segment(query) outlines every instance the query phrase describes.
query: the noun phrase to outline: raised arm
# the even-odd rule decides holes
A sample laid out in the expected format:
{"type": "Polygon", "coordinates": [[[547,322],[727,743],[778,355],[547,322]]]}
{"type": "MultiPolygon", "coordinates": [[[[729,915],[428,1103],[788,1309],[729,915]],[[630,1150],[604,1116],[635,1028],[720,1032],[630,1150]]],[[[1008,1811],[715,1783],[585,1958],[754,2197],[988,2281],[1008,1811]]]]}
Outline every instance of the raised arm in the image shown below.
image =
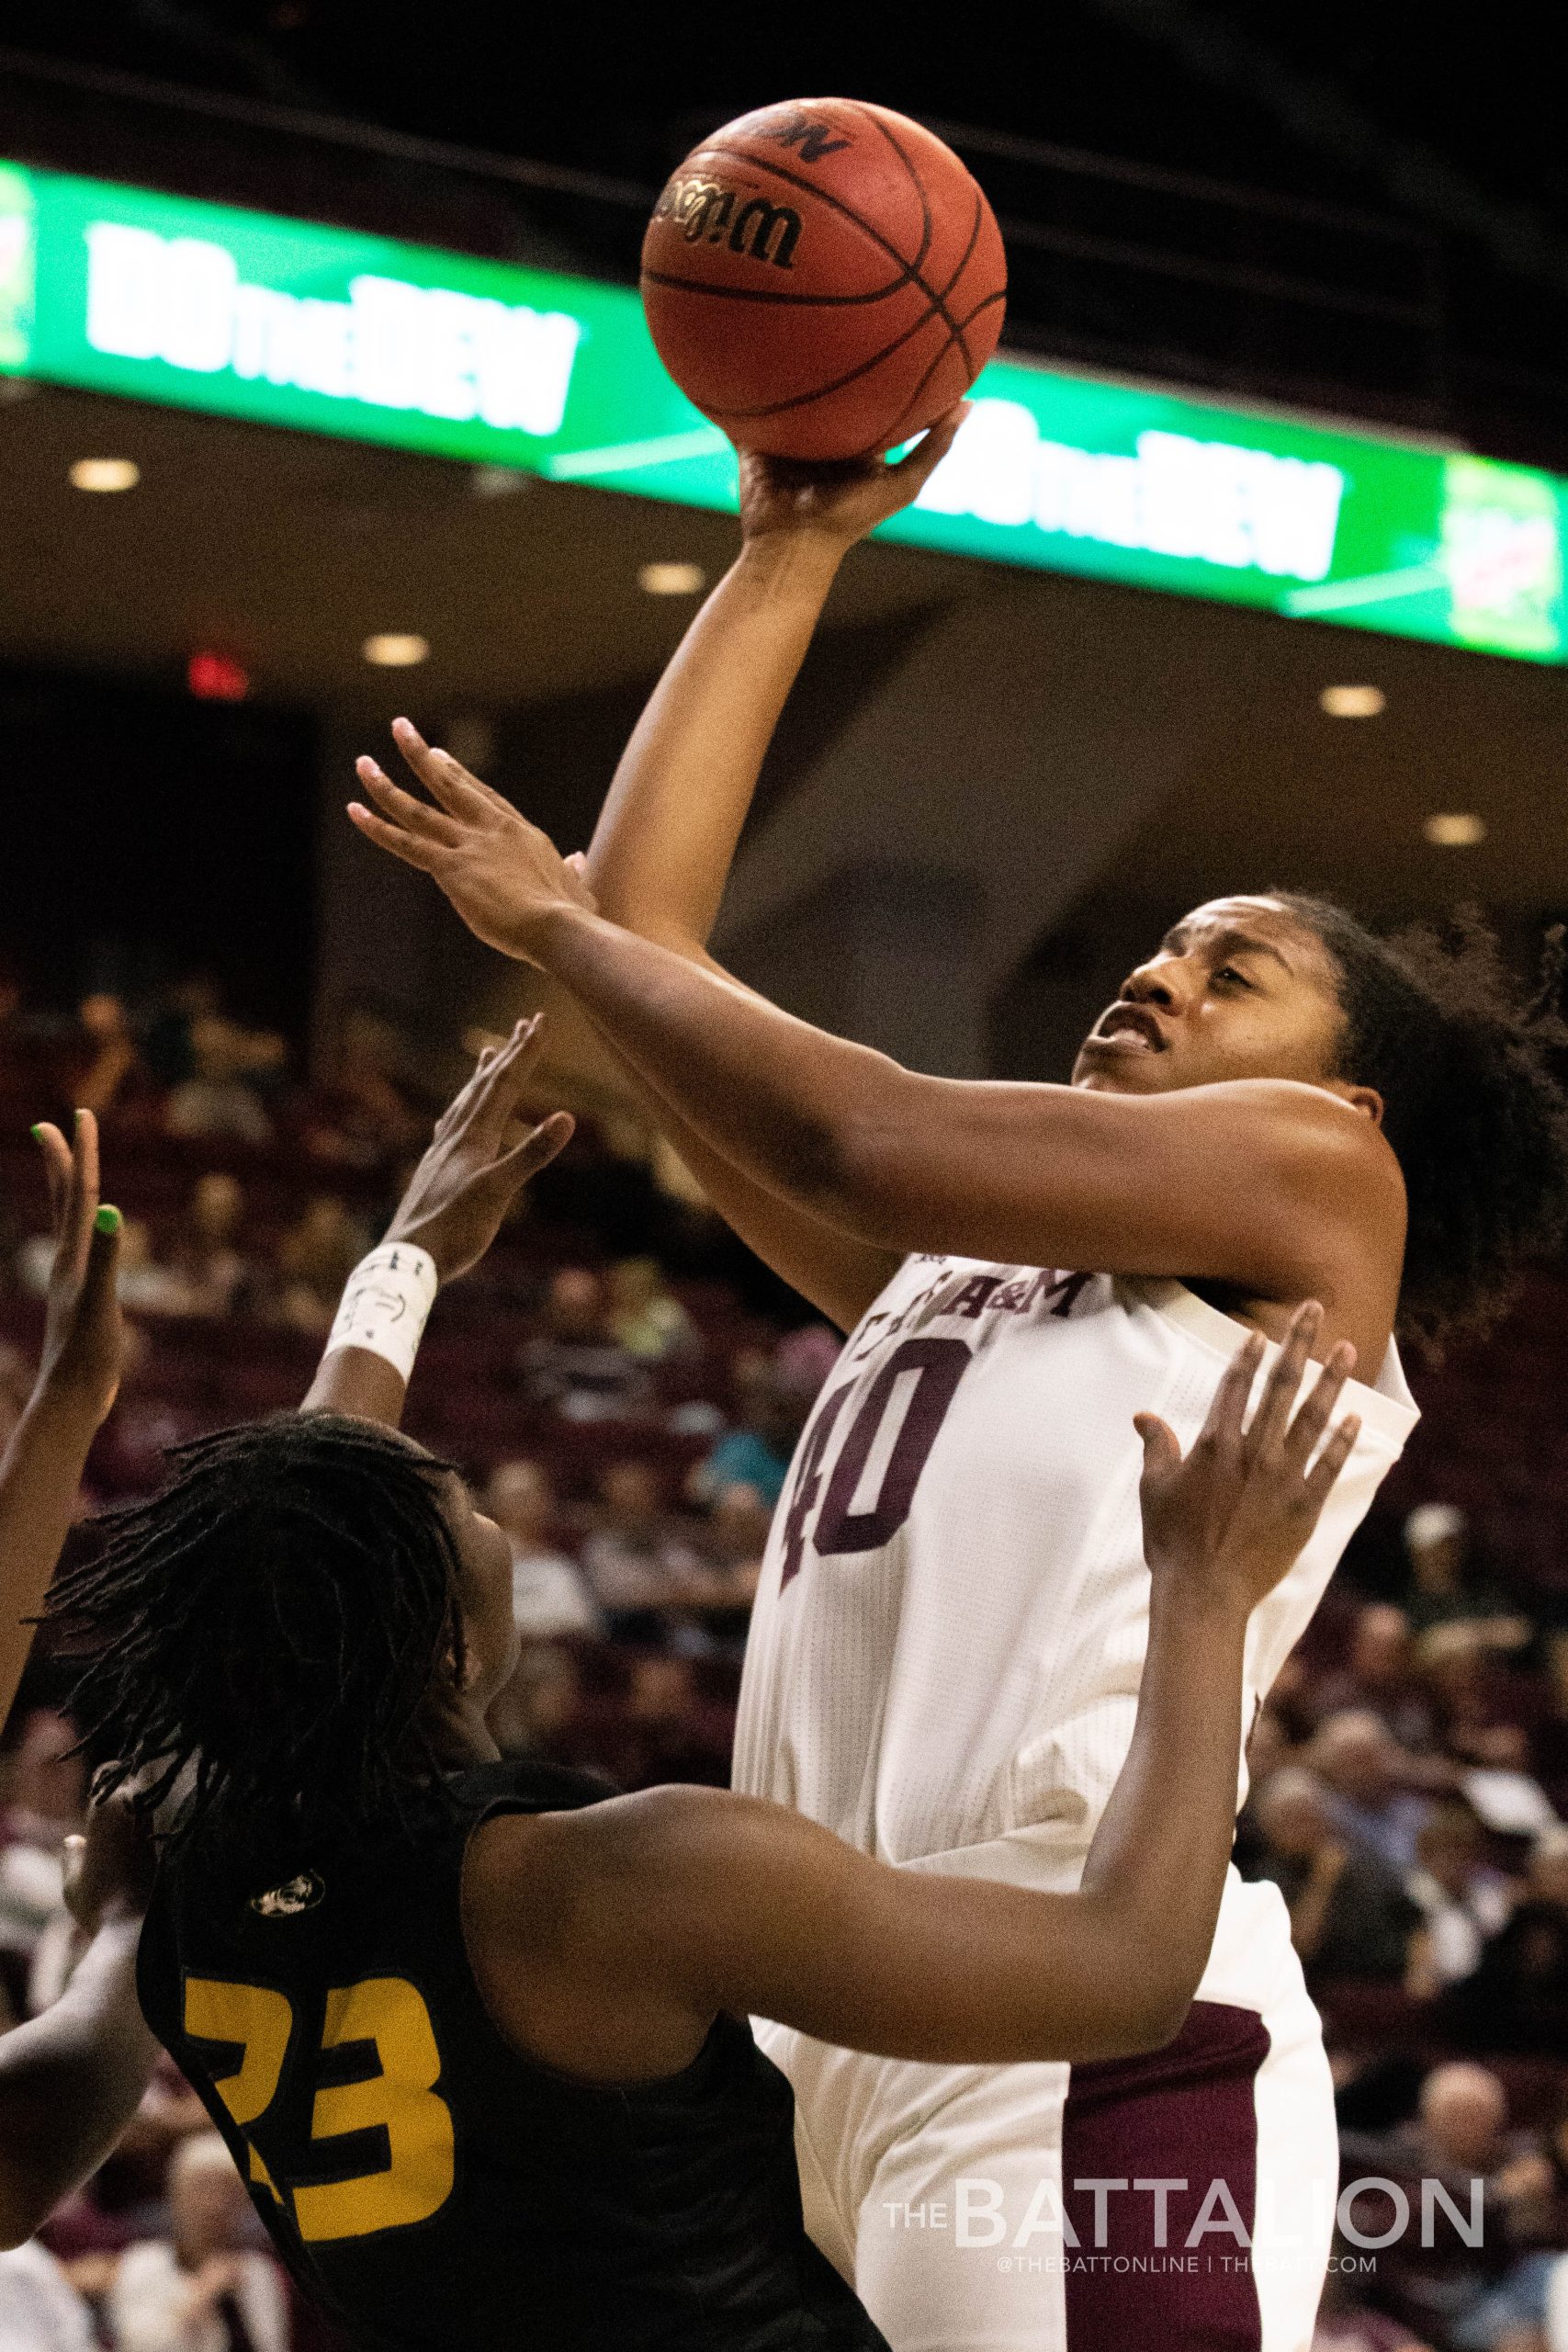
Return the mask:
{"type": "Polygon", "coordinates": [[[158,2047],[142,2019],[135,1989],[136,1953],[151,1874],[151,1854],[145,1832],[123,1804],[114,1803],[94,1813],[85,1839],[71,1839],[67,1896],[79,1922],[93,1937],[64,1993],[46,2012],[0,2037],[0,2246],[14,2247],[33,2234],[55,2206],[103,2162],[135,2111],[152,2068],[158,2047]]]}
{"type": "Polygon", "coordinates": [[[1075,1894],[1058,1895],[874,1861],[784,1808],[713,1792],[671,1788],[574,1814],[489,1824],[470,1855],[470,1944],[493,2006],[527,2048],[585,2075],[658,2071],[680,2061],[717,2010],[764,2015],[839,2045],[942,2063],[1085,2060],[1158,2047],[1178,2030],[1207,1961],[1231,1849],[1240,1753],[1244,1649],[1248,1614],[1299,1555],[1355,1439],[1356,1422],[1327,1426],[1355,1351],[1342,1345],[1291,1418],[1321,1309],[1300,1310],[1248,1428],[1243,1419],[1263,1342],[1248,1339],[1221,1383],[1206,1427],[1185,1461],[1165,1424],[1144,1416],[1143,1517],[1151,1582],[1149,1642],[1132,1745],[1075,1894]]]}
{"type": "Polygon", "coordinates": [[[458,1278],[484,1256],[523,1185],[555,1157],[572,1135],[573,1120],[560,1112],[534,1125],[522,1117],[522,1103],[542,1040],[543,1015],[518,1023],[503,1046],[482,1053],[472,1075],[439,1118],[430,1145],[413,1171],[381,1244],[353,1275],[302,1409],[337,1412],[399,1427],[409,1374],[398,1366],[400,1356],[411,1370],[423,1318],[437,1287],[458,1278]],[[389,1352],[353,1343],[356,1329],[374,1330],[390,1316],[420,1318],[410,1345],[389,1352]],[[417,1279],[408,1295],[399,1295],[412,1268],[417,1279]],[[395,1262],[400,1250],[411,1261],[407,1268],[395,1262]]]}
{"type": "Polygon", "coordinates": [[[120,1220],[118,1210],[99,1204],[98,1136],[94,1114],[78,1111],[71,1144],[53,1125],[34,1128],[48,1172],[55,1245],[40,1367],[31,1396],[0,1463],[0,1723],[10,1711],[31,1646],[33,1625],[68,1532],[89,1449],[118,1391],[124,1339],[116,1294],[120,1220]]]}
{"type": "MultiPolygon", "coordinates": [[[[615,773],[583,869],[602,911],[617,923],[695,962],[706,963],[705,949],[768,746],[843,557],[857,540],[913,499],[946,452],[963,417],[956,410],[899,462],[805,468],[742,453],[739,460],[742,552],[694,620],[644,711],[615,773]]],[[[896,1270],[899,1253],[850,1236],[735,1164],[694,1127],[678,1104],[617,1055],[623,1071],[715,1204],[749,1246],[844,1329],[851,1328],[896,1270]]],[[[607,1027],[600,1034],[614,1053],[616,1034],[607,1027]]]]}
{"type": "Polygon", "coordinates": [[[1376,1297],[1352,1333],[1370,1338],[1398,1265],[1404,1234],[1404,1189],[1393,1153],[1368,1116],[1317,1085],[1255,1079],[1147,1094],[931,1079],[795,1019],[725,978],[603,920],[579,876],[513,807],[400,722],[396,740],[436,806],[401,791],[368,759],[357,770],[377,808],[351,805],[355,823],[372,840],[432,875],[477,936],[547,971],[570,990],[637,1070],[728,1160],[857,1240],[901,1253],[919,1250],[1095,1272],[1218,1279],[1269,1299],[1325,1298],[1337,1334],[1352,1291],[1376,1297]]]}

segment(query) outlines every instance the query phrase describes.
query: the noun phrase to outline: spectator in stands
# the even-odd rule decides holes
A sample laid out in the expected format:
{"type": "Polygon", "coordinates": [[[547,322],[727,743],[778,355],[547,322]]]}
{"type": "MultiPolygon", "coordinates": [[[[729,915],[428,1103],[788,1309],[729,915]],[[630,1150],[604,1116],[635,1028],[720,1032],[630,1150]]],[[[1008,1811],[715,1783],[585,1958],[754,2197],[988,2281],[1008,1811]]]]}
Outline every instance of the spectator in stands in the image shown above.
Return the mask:
{"type": "Polygon", "coordinates": [[[581,1679],[576,1659],[570,1652],[551,1642],[525,1641],[513,1676],[492,1703],[486,1722],[502,1755],[534,1755],[592,1769],[595,1758],[568,1741],[582,1703],[581,1679]]]}
{"type": "Polygon", "coordinates": [[[1432,1997],[1445,1986],[1464,1981],[1478,1966],[1485,1940],[1500,1931],[1509,1913],[1506,1880],[1488,1862],[1486,1838],[1472,1805],[1458,1796],[1440,1802],[1416,1835],[1416,1862],[1405,1880],[1405,1890],[1423,1916],[1412,1960],[1410,1987],[1418,1997],[1432,1997]]]}
{"type": "Polygon", "coordinates": [[[412,1108],[395,1075],[400,1048],[396,1030],[372,1013],[358,1008],[344,1015],[327,1082],[309,1092],[301,1107],[300,1137],[311,1156],[329,1164],[368,1171],[387,1167],[428,1141],[429,1123],[412,1108]]]}
{"type": "Polygon", "coordinates": [[[1358,2301],[1356,2283],[1362,2256],[1337,2237],[1329,2263],[1310,2352],[1433,2352],[1401,2322],[1358,2301]]]}
{"type": "Polygon", "coordinates": [[[289,2352],[287,2300],[276,2266],[251,2245],[254,2228],[248,2195],[220,2137],[211,2131],[184,2140],[171,2161],[168,2187],[171,2237],[132,2245],[118,2263],[107,2300],[115,2352],[289,2352]]]}
{"type": "Polygon", "coordinates": [[[551,1407],[566,1419],[581,1421],[635,1417],[647,1405],[651,1392],[647,1370],[619,1341],[610,1323],[604,1285],[597,1275],[582,1268],[562,1268],[553,1276],[543,1306],[540,1334],[522,1350],[518,1363],[525,1392],[533,1402],[551,1407]]]}
{"type": "MultiPolygon", "coordinates": [[[[1449,2063],[1436,2067],[1422,2083],[1416,2120],[1385,2134],[1342,2133],[1342,2173],[1348,2181],[1393,2182],[1405,2196],[1411,2221],[1392,2244],[1377,2255],[1377,2300],[1437,2343],[1460,2348],[1481,2345],[1469,2329],[1490,2293],[1515,2266],[1521,2238],[1527,2243],[1549,2168],[1539,2145],[1529,2133],[1509,2131],[1505,2086],[1488,2068],[1467,2063],[1449,2063]]],[[[1350,2217],[1363,2236],[1380,2237],[1391,2224],[1388,2191],[1380,2184],[1351,2199],[1350,2217]]]]}
{"type": "Polygon", "coordinates": [[[794,1449],[816,1393],[761,1353],[749,1353],[737,1360],[735,1377],[739,1404],[737,1427],[728,1432],[693,1473],[689,1485],[693,1499],[709,1505],[723,1489],[742,1484],[753,1489],[770,1512],[779,1501],[794,1449]]]}
{"type": "Polygon", "coordinates": [[[1393,1869],[1374,1851],[1359,1849],[1337,1834],[1329,1792],[1313,1772],[1287,1765],[1274,1773],[1258,1793],[1255,1812],[1266,1845],[1256,1874],[1278,1883],[1290,1911],[1292,1940],[1313,1981],[1349,1979],[1400,1984],[1409,1962],[1411,1939],[1422,1917],[1393,1869]]]}
{"type": "Polygon", "coordinates": [[[600,1612],[581,1570],[552,1539],[558,1507],[548,1476],[542,1464],[533,1460],[518,1459],[502,1463],[494,1469],[485,1491],[484,1508],[506,1536],[512,1552],[513,1619],[524,1642],[596,1634],[602,1630],[600,1612]]]}
{"type": "Polygon", "coordinates": [[[1365,1709],[1349,1709],[1325,1718],[1312,1740],[1309,1761],[1326,1787],[1326,1810],[1340,1837],[1358,1849],[1375,1855],[1399,1875],[1415,1865],[1416,1835],[1431,1809],[1431,1799],[1409,1786],[1409,1761],[1380,1716],[1365,1709]]]}
{"type": "Polygon", "coordinates": [[[688,1657],[644,1653],[634,1660],[614,1758],[616,1778],[628,1789],[677,1781],[722,1786],[728,1782],[734,1723],[733,1708],[698,1692],[695,1666],[688,1657]]]}
{"type": "Polygon", "coordinates": [[[1432,1626],[1421,1637],[1416,1649],[1422,1672],[1437,1705],[1444,1750],[1462,1761],[1509,1771],[1526,1771],[1530,1761],[1530,1732],[1551,1713],[1551,1694],[1545,1681],[1519,1671],[1492,1637],[1489,1625],[1476,1620],[1455,1620],[1432,1626]]]}
{"type": "Polygon", "coordinates": [[[1519,1647],[1530,1638],[1529,1623],[1521,1619],[1500,1587],[1476,1570],[1472,1557],[1468,1522],[1463,1512],[1448,1504],[1427,1503],[1413,1510],[1404,1521],[1404,1539],[1410,1569],[1404,1606],[1413,1630],[1418,1634],[1437,1625],[1463,1621],[1482,1625],[1494,1647],[1519,1647]]]}
{"type": "Polygon", "coordinates": [[[271,1307],[274,1318],[312,1337],[324,1335],[331,1327],[345,1281],[369,1245],[368,1234],[338,1196],[321,1193],[310,1200],[298,1221],[283,1237],[276,1253],[277,1286],[271,1307]]]}
{"type": "Polygon", "coordinates": [[[1536,1838],[1523,1894],[1502,1927],[1484,1944],[1477,1968],[1450,1996],[1443,2013],[1456,2037],[1467,2047],[1501,2053],[1568,2052],[1568,1826],[1557,1825],[1536,1838]]]}
{"type": "Polygon", "coordinates": [[[720,1489],[698,1532],[703,1555],[711,1568],[727,1580],[736,1601],[749,1608],[755,1596],[772,1518],[754,1487],[741,1482],[720,1489]]]}
{"type": "Polygon", "coordinates": [[[233,1310],[248,1274],[246,1262],[235,1245],[243,1216],[244,1196],[239,1182],[230,1175],[214,1172],[200,1178],[162,1257],[154,1257],[148,1227],[141,1219],[128,1220],[122,1228],[118,1276],[119,1297],[125,1306],[141,1315],[224,1317],[233,1310]]]}
{"type": "Polygon", "coordinates": [[[693,1535],[668,1512],[659,1474],[647,1461],[624,1459],[606,1464],[599,1477],[598,1524],[583,1544],[582,1566],[599,1606],[605,1612],[612,1639],[659,1642],[670,1632],[666,1613],[701,1600],[718,1597],[716,1578],[704,1564],[693,1535]]]}
{"type": "Polygon", "coordinates": [[[0,2255],[0,2352],[96,2352],[98,2339],[89,2306],[73,2285],[62,2265],[36,2240],[0,2255]]]}
{"type": "Polygon", "coordinates": [[[628,1354],[641,1362],[655,1363],[696,1352],[701,1343],[689,1314],[669,1288],[657,1261],[645,1256],[622,1260],[611,1269],[608,1286],[610,1328],[615,1339],[628,1354]]]}
{"type": "Polygon", "coordinates": [[[1357,1613],[1348,1657],[1342,1665],[1317,1682],[1311,1694],[1316,1721],[1344,1711],[1371,1712],[1381,1718],[1396,1742],[1408,1752],[1430,1749],[1436,1736],[1436,1714],[1432,1701],[1417,1674],[1411,1626],[1404,1611],[1390,1602],[1368,1602],[1357,1613]]]}
{"type": "Polygon", "coordinates": [[[29,1961],[43,1933],[63,1906],[63,1848],[65,1837],[81,1829],[85,1808],[86,1767],[76,1750],[76,1730],[62,1714],[39,1708],[27,1717],[10,1765],[8,1802],[0,1819],[0,1951],[29,1961]]]}
{"type": "Polygon", "coordinates": [[[274,1138],[274,1123],[264,1102],[257,1079],[274,1077],[281,1041],[265,1033],[250,1035],[220,1012],[199,1014],[190,1025],[191,1076],[171,1090],[164,1111],[164,1125],[171,1136],[264,1146],[274,1138]]]}
{"type": "Polygon", "coordinates": [[[245,1201],[243,1187],[231,1174],[211,1171],[198,1179],[165,1254],[168,1265],[185,1280],[196,1304],[193,1312],[221,1317],[231,1311],[246,1274],[246,1261],[238,1246],[244,1221],[245,1201]]]}
{"type": "Polygon", "coordinates": [[[154,1080],[167,1090],[190,1080],[197,1072],[192,1041],[197,1023],[205,1019],[222,1015],[222,992],[217,978],[209,972],[195,970],[183,974],[173,985],[159,992],[149,1009],[145,1027],[144,1053],[154,1080]]]}
{"type": "Polygon", "coordinates": [[[80,1045],[69,1080],[70,1099],[74,1106],[91,1109],[101,1117],[142,1069],[141,1051],[127,1008],[119,997],[108,991],[95,991],[83,998],[79,1006],[80,1045]]]}

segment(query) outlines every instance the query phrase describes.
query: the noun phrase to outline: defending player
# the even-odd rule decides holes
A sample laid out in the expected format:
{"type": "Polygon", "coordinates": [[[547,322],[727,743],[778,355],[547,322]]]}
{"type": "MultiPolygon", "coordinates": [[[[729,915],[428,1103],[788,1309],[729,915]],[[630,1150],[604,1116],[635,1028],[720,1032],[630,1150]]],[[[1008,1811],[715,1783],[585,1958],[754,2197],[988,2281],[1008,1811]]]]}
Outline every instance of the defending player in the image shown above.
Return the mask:
{"type": "MultiPolygon", "coordinates": [[[[1348,1336],[1373,1374],[1357,1396],[1363,1434],[1314,1541],[1254,1625],[1247,1705],[1265,1693],[1416,1418],[1391,1332],[1451,1330],[1495,1310],[1520,1260],[1562,1229],[1565,1110],[1546,1059],[1561,1031],[1517,1010],[1480,939],[1451,958],[1381,944],[1336,907],[1277,893],[1220,900],[1192,911],[1159,945],[1084,1043],[1071,1087],[944,1083],[788,1019],[708,964],[703,946],[769,735],[845,548],[919,486],[927,453],[896,467],[811,475],[743,464],[744,554],[697,619],[633,739],[589,861],[592,888],[510,808],[401,725],[398,741],[437,805],[416,802],[365,762],[361,831],[434,876],[478,934],[561,979],[623,1056],[717,1204],[758,1250],[854,1336],[801,1446],[765,1567],[743,1685],[737,1785],[791,1803],[880,1858],[1041,1887],[1074,1885],[1130,1733],[1146,1627],[1127,1413],[1155,1380],[1167,1419],[1186,1437],[1239,1322],[1278,1338],[1301,1298],[1324,1300],[1323,1345],[1348,1336]]],[[[902,2352],[1125,2340],[1131,2291],[1142,2333],[1294,2352],[1310,2339],[1337,2175],[1328,2069],[1276,1891],[1231,1882],[1196,2011],[1177,2053],[1105,2079],[1089,2073],[875,2067],[791,2030],[763,2036],[795,2086],[808,2220],[902,2352]],[[996,2181],[1007,2213],[1025,2212],[1042,2173],[1065,2183],[1068,2219],[1111,2260],[1003,2270],[886,2221],[972,2174],[996,2181]],[[1236,2219],[1201,2278],[1155,2256],[1198,2225],[1215,2181],[1236,2219]],[[1184,2177],[1162,2223],[1151,2195],[1074,2191],[1076,2179],[1184,2177]]]]}
{"type": "Polygon", "coordinates": [[[1153,1627],[1136,1732],[1077,1894],[1060,1897],[884,1867],[779,1806],[691,1787],[609,1801],[578,1775],[496,1762],[483,1712],[515,1660],[507,1546],[447,1468],[392,1431],[436,1276],[458,1273],[487,1246],[517,1184],[557,1147],[564,1121],[507,1145],[529,1052],[523,1034],[483,1065],[444,1120],[386,1240],[352,1279],[307,1410],[179,1447],[168,1489],[108,1519],[104,1553],[61,1579],[53,1608],[89,1653],[75,1704],[95,1743],[175,1807],[140,1961],[143,2006],[222,2128],[278,2247],[303,2286],[367,2344],[442,2348],[526,2344],[610,2352],[881,2346],[885,2339],[802,2229],[789,2090],[740,2021],[754,2007],[829,2038],[929,2062],[1118,2055],[1163,2041],[1179,2024],[1210,1937],[1228,1854],[1247,1620],[1305,1542],[1355,1440],[1354,1421],[1328,1430],[1352,1354],[1342,1345],[1292,1419],[1314,1321],[1300,1315],[1244,1436],[1243,1413],[1263,1348],[1248,1340],[1221,1379],[1206,1430],[1184,1461],[1161,1421],[1141,1418],[1153,1627]]]}

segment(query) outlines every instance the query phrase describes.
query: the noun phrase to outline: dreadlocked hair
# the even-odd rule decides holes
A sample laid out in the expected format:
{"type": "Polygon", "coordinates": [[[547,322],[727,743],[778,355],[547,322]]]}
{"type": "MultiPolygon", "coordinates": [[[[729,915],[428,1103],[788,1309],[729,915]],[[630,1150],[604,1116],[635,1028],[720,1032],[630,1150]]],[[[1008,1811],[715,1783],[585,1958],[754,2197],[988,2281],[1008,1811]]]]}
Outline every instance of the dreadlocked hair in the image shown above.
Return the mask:
{"type": "Polygon", "coordinates": [[[1495,936],[1474,912],[1461,910],[1439,930],[1425,925],[1381,939],[1332,901],[1284,891],[1270,893],[1314,932],[1335,963],[1344,1023],[1337,1077],[1377,1090],[1384,1103],[1384,1130],[1403,1170],[1408,1198],[1408,1227],[1399,1318],[1401,1334],[1427,1346],[1484,1330],[1506,1309],[1526,1261],[1556,1250],[1568,1228],[1568,1097],[1552,1064],[1568,1041],[1568,1028],[1556,1008],[1567,959],[1561,925],[1547,934],[1539,989],[1528,1001],[1503,964],[1495,936]]]}
{"type": "Polygon", "coordinates": [[[234,1869],[282,1862],[305,1841],[322,1847],[389,1815],[402,1821],[417,1790],[441,1787],[441,1765],[421,1716],[434,1685],[464,1665],[458,1557],[439,1490],[449,1466],[377,1427],[333,1414],[287,1415],[216,1432],[169,1449],[172,1475],[157,1496],[102,1515],[100,1550],[57,1578],[46,1610],[83,1664],[70,1705],[106,1792],[133,1779],[132,1804],[149,1813],[171,1800],[170,1844],[193,1845],[234,1869]]]}

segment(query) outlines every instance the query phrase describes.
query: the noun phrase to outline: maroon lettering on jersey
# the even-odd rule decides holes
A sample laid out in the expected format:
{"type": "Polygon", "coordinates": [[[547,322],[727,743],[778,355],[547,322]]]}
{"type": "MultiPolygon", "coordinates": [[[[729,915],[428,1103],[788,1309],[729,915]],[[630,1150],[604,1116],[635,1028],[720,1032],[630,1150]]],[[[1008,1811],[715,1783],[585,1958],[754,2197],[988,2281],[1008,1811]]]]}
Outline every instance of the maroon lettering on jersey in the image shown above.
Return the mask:
{"type": "Polygon", "coordinates": [[[818,1408],[802,1449],[784,1525],[784,1553],[780,1583],[781,1592],[800,1570],[804,1555],[806,1523],[820,1492],[822,1457],[839,1415],[855,1383],[848,1382],[829,1393],[818,1408]]]}
{"type": "Polygon", "coordinates": [[[971,1318],[976,1318],[1000,1285],[1003,1278],[1000,1274],[972,1276],[942,1310],[949,1314],[961,1314],[971,1318]]]}

